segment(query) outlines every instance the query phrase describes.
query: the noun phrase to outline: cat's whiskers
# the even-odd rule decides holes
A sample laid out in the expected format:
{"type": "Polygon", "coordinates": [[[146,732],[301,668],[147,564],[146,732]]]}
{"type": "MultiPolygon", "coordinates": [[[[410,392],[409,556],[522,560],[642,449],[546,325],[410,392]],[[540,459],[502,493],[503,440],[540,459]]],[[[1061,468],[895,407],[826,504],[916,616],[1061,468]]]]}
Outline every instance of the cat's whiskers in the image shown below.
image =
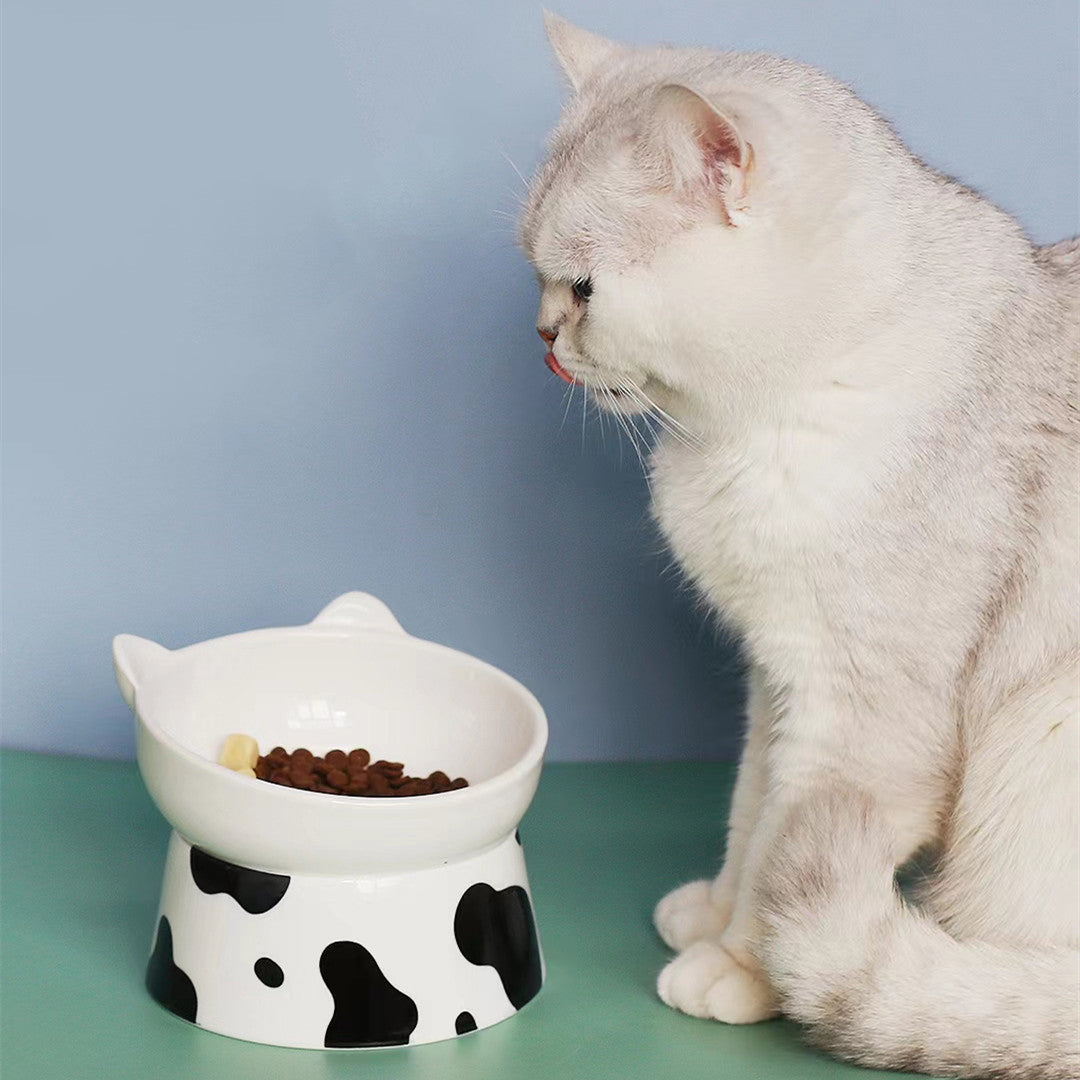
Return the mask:
{"type": "Polygon", "coordinates": [[[660,427],[679,443],[689,449],[700,450],[702,445],[701,438],[655,403],[652,399],[640,386],[628,379],[621,379],[619,389],[635,400],[645,410],[647,415],[656,420],[660,427]]]}
{"type": "Polygon", "coordinates": [[[560,435],[565,425],[573,398],[573,394],[574,384],[568,385],[564,394],[564,410],[559,428],[560,435]]]}
{"type": "MultiPolygon", "coordinates": [[[[616,426],[621,427],[619,413],[617,409],[614,397],[610,390],[605,390],[605,393],[610,400],[613,414],[616,426]]],[[[620,469],[623,465],[623,439],[618,437],[617,442],[619,450],[619,463],[620,469]]]]}
{"type": "Polygon", "coordinates": [[[584,453],[585,445],[585,440],[586,424],[588,401],[588,385],[583,382],[582,427],[581,431],[582,435],[582,450],[584,453]]]}
{"type": "MultiPolygon", "coordinates": [[[[609,406],[607,410],[597,409],[599,415],[602,433],[604,426],[604,413],[609,412],[620,427],[624,427],[621,415],[617,409],[614,393],[607,386],[598,386],[597,389],[609,406]]],[[[623,461],[623,439],[617,439],[617,444],[619,448],[619,463],[621,468],[623,461]]]]}
{"type": "Polygon", "coordinates": [[[500,152],[517,176],[528,193],[529,187],[529,183],[505,150],[500,152]]]}
{"type": "Polygon", "coordinates": [[[627,386],[631,394],[647,411],[649,415],[656,419],[660,426],[674,437],[689,447],[700,445],[701,440],[699,436],[673,417],[653,400],[644,389],[636,384],[628,382],[627,386]]]}
{"type": "MultiPolygon", "coordinates": [[[[598,417],[602,444],[606,450],[605,412],[611,414],[634,450],[651,495],[651,478],[648,460],[651,453],[651,442],[656,430],[648,423],[650,418],[666,428],[661,410],[629,380],[620,380],[619,386],[611,387],[601,383],[592,384],[593,397],[592,410],[598,417]],[[647,412],[629,415],[619,407],[619,395],[624,395],[636,401],[647,412]],[[645,417],[646,431],[642,431],[637,422],[639,416],[645,417]]],[[[590,404],[589,396],[590,384],[582,381],[568,384],[564,397],[564,408],[559,430],[563,431],[574,396],[574,388],[580,385],[582,389],[582,451],[585,446],[587,418],[590,404]]],[[[677,429],[667,428],[672,436],[680,441],[686,441],[677,429]]],[[[621,466],[623,440],[619,440],[621,466]]]]}
{"type": "Polygon", "coordinates": [[[650,474],[647,462],[650,449],[646,436],[637,428],[633,417],[629,417],[618,408],[618,403],[612,388],[602,387],[603,391],[611,403],[613,414],[632,445],[641,467],[651,494],[651,485],[650,474]]]}
{"type": "Polygon", "coordinates": [[[602,447],[606,452],[605,423],[604,424],[606,410],[600,404],[600,399],[608,394],[606,387],[597,387],[598,392],[594,399],[593,410],[597,417],[601,436],[601,443],[602,447]]]}

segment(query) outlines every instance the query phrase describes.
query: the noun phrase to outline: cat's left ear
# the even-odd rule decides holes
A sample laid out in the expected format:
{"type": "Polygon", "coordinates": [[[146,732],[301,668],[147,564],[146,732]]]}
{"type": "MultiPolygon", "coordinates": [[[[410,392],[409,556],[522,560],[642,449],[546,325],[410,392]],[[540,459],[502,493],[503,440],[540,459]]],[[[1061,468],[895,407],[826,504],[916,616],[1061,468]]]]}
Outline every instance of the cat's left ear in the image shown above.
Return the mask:
{"type": "Polygon", "coordinates": [[[732,225],[748,211],[750,203],[750,180],[754,162],[753,149],[740,130],[737,121],[719,110],[694,90],[680,84],[665,84],[656,91],[656,115],[659,137],[666,148],[669,164],[679,185],[693,186],[703,184],[720,200],[732,225]]]}
{"type": "Polygon", "coordinates": [[[578,90],[594,71],[608,60],[625,51],[623,46],[580,28],[550,11],[545,10],[543,15],[546,34],[564,75],[574,91],[578,90]]]}

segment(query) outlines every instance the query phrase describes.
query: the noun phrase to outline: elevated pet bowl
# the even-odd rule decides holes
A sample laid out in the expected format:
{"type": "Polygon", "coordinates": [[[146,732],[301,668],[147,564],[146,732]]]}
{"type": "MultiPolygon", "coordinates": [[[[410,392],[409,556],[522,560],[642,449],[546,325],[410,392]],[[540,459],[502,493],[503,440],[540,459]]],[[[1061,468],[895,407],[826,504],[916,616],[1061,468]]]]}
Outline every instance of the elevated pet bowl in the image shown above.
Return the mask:
{"type": "Polygon", "coordinates": [[[513,1014],[537,993],[543,981],[543,965],[517,826],[537,788],[547,736],[544,710],[524,687],[494,667],[457,651],[407,635],[383,603],[364,593],[348,593],[332,602],[308,625],[239,633],[172,651],[143,638],[123,634],[113,640],[116,674],[124,699],[135,712],[138,766],[153,800],[173,827],[146,986],[163,1006],[201,1027],[247,1040],[294,1047],[367,1047],[436,1041],[492,1025],[513,1014]],[[277,745],[314,751],[366,747],[375,757],[403,762],[413,776],[438,770],[468,779],[470,787],[438,794],[399,798],[367,798],[302,791],[245,777],[215,763],[227,734],[250,733],[264,754],[277,745]]]}

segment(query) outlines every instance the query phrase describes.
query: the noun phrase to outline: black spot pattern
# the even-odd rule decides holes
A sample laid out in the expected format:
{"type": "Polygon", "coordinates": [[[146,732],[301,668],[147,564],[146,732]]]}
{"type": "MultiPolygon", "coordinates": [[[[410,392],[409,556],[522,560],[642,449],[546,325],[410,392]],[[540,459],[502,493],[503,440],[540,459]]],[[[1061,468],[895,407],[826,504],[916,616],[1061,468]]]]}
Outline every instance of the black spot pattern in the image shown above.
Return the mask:
{"type": "Polygon", "coordinates": [[[190,867],[193,880],[199,889],[207,894],[227,893],[249,914],[262,914],[272,909],[283,897],[290,883],[290,877],[246,868],[218,858],[196,847],[192,847],[190,853],[190,867]]]}
{"type": "Polygon", "coordinates": [[[284,974],[280,966],[273,959],[266,957],[261,957],[254,963],[254,973],[263,984],[271,988],[278,988],[284,983],[284,974]]]}
{"type": "Polygon", "coordinates": [[[337,941],[327,946],[321,955],[319,965],[321,975],[334,1000],[334,1011],[324,1038],[325,1047],[363,1047],[405,1045],[419,1020],[415,1001],[388,982],[372,955],[361,945],[352,941],[337,941]]]}
{"type": "Polygon", "coordinates": [[[186,973],[176,965],[173,959],[173,948],[171,927],[167,918],[161,915],[155,945],[148,963],[145,982],[147,990],[156,1001],[167,1009],[186,1020],[195,1023],[197,1011],[197,996],[193,983],[186,973]]]}
{"type": "Polygon", "coordinates": [[[455,1021],[455,1027],[456,1033],[460,1035],[477,1030],[477,1024],[472,1014],[467,1011],[463,1011],[457,1017],[455,1021]]]}
{"type": "Polygon", "coordinates": [[[461,896],[455,915],[454,926],[455,939],[462,954],[472,964],[493,966],[499,975],[508,998],[515,1008],[519,1009],[539,992],[542,977],[538,939],[530,901],[523,887],[515,885],[497,892],[487,883],[476,883],[461,896]]]}

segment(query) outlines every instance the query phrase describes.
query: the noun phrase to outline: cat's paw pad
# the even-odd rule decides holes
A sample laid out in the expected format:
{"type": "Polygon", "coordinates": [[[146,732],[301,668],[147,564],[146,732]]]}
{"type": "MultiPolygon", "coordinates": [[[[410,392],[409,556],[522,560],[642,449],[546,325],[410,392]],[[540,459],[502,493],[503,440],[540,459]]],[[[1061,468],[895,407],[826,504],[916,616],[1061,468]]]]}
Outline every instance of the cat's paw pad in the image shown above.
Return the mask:
{"type": "Polygon", "coordinates": [[[728,908],[717,905],[713,899],[714,882],[706,880],[692,881],[672,891],[662,898],[655,908],[653,918],[654,924],[662,940],[672,949],[681,952],[696,941],[719,938],[727,924],[730,912],[728,908]]]}
{"type": "Polygon", "coordinates": [[[738,964],[722,946],[713,941],[698,941],[666,965],[659,975],[657,986],[659,996],[669,1006],[692,1016],[710,1018],[731,1024],[754,1023],[777,1015],[775,996],[762,975],[738,964]]]}

